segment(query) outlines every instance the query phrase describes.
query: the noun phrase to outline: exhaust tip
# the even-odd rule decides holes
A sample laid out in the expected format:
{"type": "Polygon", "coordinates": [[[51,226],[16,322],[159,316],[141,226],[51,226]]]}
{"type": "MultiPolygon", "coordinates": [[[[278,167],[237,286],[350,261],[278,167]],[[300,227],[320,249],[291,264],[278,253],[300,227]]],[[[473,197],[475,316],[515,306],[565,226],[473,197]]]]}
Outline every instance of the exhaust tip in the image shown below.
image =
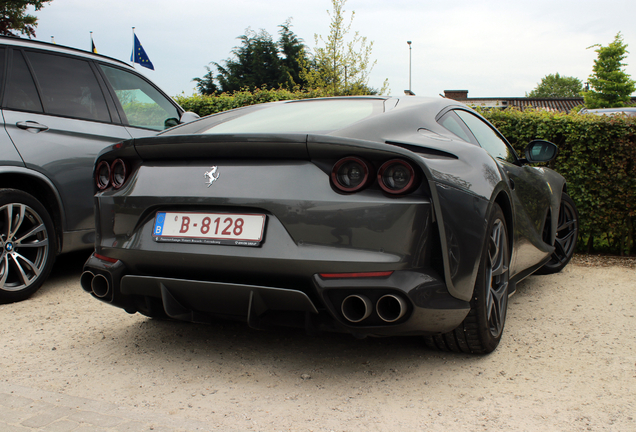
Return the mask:
{"type": "Polygon", "coordinates": [[[383,296],[377,301],[376,310],[379,317],[385,322],[390,323],[397,321],[405,315],[407,308],[405,300],[398,296],[392,294],[388,294],[383,296]]]}
{"type": "Polygon", "coordinates": [[[89,271],[84,271],[81,275],[80,280],[80,284],[83,290],[89,293],[93,292],[92,291],[91,285],[94,277],[93,273],[89,271]]]}
{"type": "Polygon", "coordinates": [[[92,280],[91,285],[93,294],[99,298],[104,298],[109,294],[110,288],[108,280],[105,276],[97,274],[92,280]]]}
{"type": "Polygon", "coordinates": [[[372,302],[365,296],[355,294],[357,295],[350,295],[343,300],[341,307],[341,311],[345,319],[353,323],[358,323],[369,317],[372,311],[372,302]]]}

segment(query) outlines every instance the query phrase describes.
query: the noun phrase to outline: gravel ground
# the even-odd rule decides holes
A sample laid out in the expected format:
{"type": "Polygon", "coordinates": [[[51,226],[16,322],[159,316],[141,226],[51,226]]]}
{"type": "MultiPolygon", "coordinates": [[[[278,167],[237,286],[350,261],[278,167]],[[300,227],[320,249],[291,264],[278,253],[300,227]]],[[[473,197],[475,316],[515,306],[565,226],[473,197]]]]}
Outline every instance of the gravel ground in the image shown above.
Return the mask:
{"type": "Polygon", "coordinates": [[[48,283],[35,295],[25,302],[0,306],[0,381],[65,395],[101,400],[141,412],[198,420],[220,430],[302,431],[415,430],[438,431],[636,431],[636,276],[634,259],[578,256],[560,275],[530,277],[518,286],[518,292],[511,299],[504,337],[496,352],[483,357],[427,351],[419,338],[355,339],[348,335],[322,334],[313,338],[290,328],[272,332],[257,332],[240,323],[224,322],[208,326],[153,320],[103,304],[81,290],[78,279],[86,254],[61,256],[48,283]]]}

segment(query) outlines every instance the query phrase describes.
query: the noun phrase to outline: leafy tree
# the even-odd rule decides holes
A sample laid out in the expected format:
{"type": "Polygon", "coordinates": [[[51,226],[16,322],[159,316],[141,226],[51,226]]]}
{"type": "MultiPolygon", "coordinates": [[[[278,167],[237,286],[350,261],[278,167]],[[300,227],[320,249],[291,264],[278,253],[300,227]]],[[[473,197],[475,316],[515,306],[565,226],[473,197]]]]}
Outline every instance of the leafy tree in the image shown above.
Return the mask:
{"type": "Polygon", "coordinates": [[[560,76],[559,73],[546,75],[536,87],[536,88],[529,93],[526,93],[526,97],[533,98],[554,98],[579,97],[583,89],[582,83],[578,78],[565,76],[560,76]]]}
{"type": "Polygon", "coordinates": [[[290,19],[280,26],[280,39],[276,43],[270,34],[262,29],[257,33],[248,28],[244,35],[240,36],[241,45],[232,50],[233,56],[220,63],[212,62],[218,72],[215,77],[210,68],[206,67],[208,73],[201,78],[193,78],[197,83],[197,88],[201,94],[212,94],[219,90],[223,92],[234,92],[246,88],[251,89],[262,88],[267,89],[303,87],[305,83],[300,76],[301,66],[306,61],[305,47],[301,40],[292,32],[290,19]]]}
{"type": "Polygon", "coordinates": [[[219,72],[216,78],[220,85],[221,90],[225,92],[237,91],[245,87],[253,89],[263,86],[270,88],[278,87],[280,79],[280,61],[277,46],[270,34],[263,30],[257,33],[247,28],[245,34],[238,38],[242,41],[242,45],[233,49],[234,58],[230,58],[224,61],[225,65],[213,62],[219,72]]]}
{"type": "Polygon", "coordinates": [[[0,34],[8,36],[18,36],[22,34],[26,35],[30,38],[35,36],[35,27],[37,27],[37,17],[26,13],[27,6],[33,6],[35,11],[39,11],[47,3],[49,3],[53,0],[37,0],[33,1],[13,0],[0,0],[0,34]]]}
{"type": "Polygon", "coordinates": [[[371,94],[384,93],[388,91],[388,83],[386,79],[381,90],[370,88],[368,84],[370,74],[377,61],[371,61],[373,42],[368,42],[366,37],[360,36],[358,31],[353,33],[353,37],[349,41],[345,40],[350,31],[355,12],[351,13],[350,19],[346,23],[344,6],[347,0],[331,0],[333,8],[332,12],[327,11],[331,19],[330,32],[326,39],[316,34],[315,37],[316,45],[323,44],[324,46],[315,48],[313,62],[305,62],[301,76],[307,83],[309,87],[330,89],[333,95],[371,94]]]}
{"type": "Polygon", "coordinates": [[[625,59],[627,52],[627,45],[623,43],[622,35],[619,31],[615,37],[614,41],[607,46],[603,46],[599,44],[594,45],[588,48],[596,47],[596,51],[598,56],[594,63],[593,74],[589,76],[588,80],[589,84],[592,89],[583,93],[586,107],[589,108],[609,108],[626,106],[630,101],[630,96],[636,89],[636,82],[622,69],[625,64],[621,62],[625,59]]]}
{"type": "Polygon", "coordinates": [[[206,74],[201,78],[195,78],[192,80],[196,82],[197,88],[200,94],[205,95],[211,95],[215,94],[218,90],[218,88],[214,81],[213,72],[209,66],[205,66],[207,70],[207,74],[206,74]]]}
{"type": "Polygon", "coordinates": [[[307,54],[302,39],[299,39],[291,30],[291,21],[289,18],[284,24],[280,25],[279,33],[280,37],[278,45],[281,63],[281,70],[282,78],[287,78],[286,82],[282,83],[286,88],[303,87],[305,83],[301,76],[303,60],[307,61],[307,54]]]}

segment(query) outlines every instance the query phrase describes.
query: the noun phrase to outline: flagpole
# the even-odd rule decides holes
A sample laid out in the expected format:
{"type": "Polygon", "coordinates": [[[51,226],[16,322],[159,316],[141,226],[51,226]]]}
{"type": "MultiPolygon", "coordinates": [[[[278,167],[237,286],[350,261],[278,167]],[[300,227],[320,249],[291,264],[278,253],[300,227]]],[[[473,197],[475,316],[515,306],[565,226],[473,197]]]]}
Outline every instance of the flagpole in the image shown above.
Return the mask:
{"type": "Polygon", "coordinates": [[[134,69],[134,63],[135,49],[135,45],[134,41],[135,37],[135,27],[132,27],[133,41],[132,39],[133,45],[133,50],[132,48],[133,54],[131,60],[131,65],[134,69]]]}

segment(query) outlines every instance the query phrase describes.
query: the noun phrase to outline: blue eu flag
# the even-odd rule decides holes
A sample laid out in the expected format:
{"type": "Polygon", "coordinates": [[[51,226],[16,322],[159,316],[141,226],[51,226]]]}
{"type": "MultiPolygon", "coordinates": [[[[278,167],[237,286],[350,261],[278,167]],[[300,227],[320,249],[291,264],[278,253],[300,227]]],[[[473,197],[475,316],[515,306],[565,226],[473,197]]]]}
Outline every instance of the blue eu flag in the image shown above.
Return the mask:
{"type": "Polygon", "coordinates": [[[131,61],[139,64],[144,67],[154,70],[154,67],[152,63],[149,59],[143,48],[140,43],[136,35],[134,35],[134,44],[133,51],[131,55],[131,61]]]}

